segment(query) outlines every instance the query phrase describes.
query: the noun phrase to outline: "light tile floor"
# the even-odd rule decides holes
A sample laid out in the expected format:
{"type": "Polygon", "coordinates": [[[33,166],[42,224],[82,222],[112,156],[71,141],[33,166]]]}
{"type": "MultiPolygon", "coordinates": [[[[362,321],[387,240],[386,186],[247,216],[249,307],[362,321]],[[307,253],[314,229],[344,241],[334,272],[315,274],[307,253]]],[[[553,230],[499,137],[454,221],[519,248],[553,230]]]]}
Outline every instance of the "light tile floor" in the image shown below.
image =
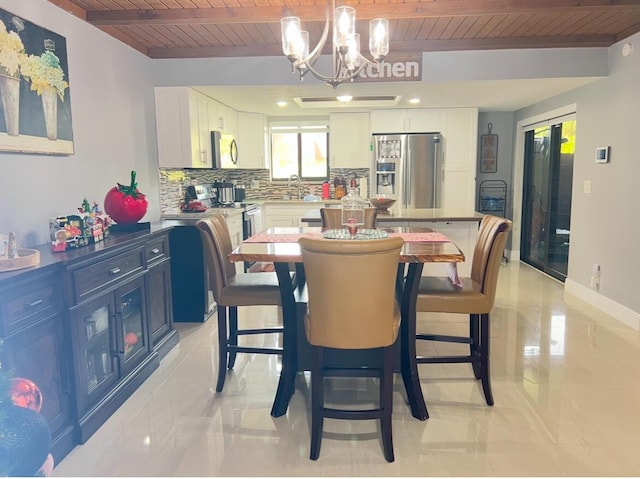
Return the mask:
{"type": "MultiPolygon", "coordinates": [[[[375,422],[326,421],[320,457],[316,462],[309,460],[309,401],[308,378],[300,374],[287,416],[275,419],[269,415],[279,373],[277,358],[263,355],[239,355],[235,370],[229,374],[223,393],[215,394],[216,353],[214,321],[178,326],[182,341],[162,362],[160,367],[86,444],[77,447],[54,469],[55,476],[639,476],[640,468],[640,333],[618,322],[584,314],[563,303],[563,285],[525,265],[513,261],[501,269],[498,295],[492,317],[492,382],[496,406],[486,407],[479,383],[473,379],[469,365],[420,365],[421,382],[431,419],[423,422],[413,419],[407,406],[400,376],[395,381],[393,432],[396,461],[390,464],[384,461],[375,422]]],[[[373,379],[345,380],[335,380],[335,401],[373,396],[373,379]],[[357,392],[350,395],[344,386],[353,386],[357,392]]],[[[467,331],[466,321],[462,317],[420,316],[418,321],[433,332],[467,331]]],[[[276,308],[244,308],[240,320],[268,324],[277,321],[276,308]]],[[[445,352],[453,346],[429,345],[433,351],[445,352]]]]}

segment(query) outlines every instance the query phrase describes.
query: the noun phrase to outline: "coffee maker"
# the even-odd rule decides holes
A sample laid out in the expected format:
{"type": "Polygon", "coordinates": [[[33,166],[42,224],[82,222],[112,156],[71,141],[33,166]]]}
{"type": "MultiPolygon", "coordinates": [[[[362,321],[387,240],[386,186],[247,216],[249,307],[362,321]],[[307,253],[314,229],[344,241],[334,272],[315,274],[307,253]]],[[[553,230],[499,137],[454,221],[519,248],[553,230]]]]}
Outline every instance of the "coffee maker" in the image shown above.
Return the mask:
{"type": "Polygon", "coordinates": [[[217,201],[219,206],[226,207],[233,206],[235,205],[234,190],[234,185],[232,182],[224,181],[220,181],[213,184],[213,185],[217,192],[217,201]]]}

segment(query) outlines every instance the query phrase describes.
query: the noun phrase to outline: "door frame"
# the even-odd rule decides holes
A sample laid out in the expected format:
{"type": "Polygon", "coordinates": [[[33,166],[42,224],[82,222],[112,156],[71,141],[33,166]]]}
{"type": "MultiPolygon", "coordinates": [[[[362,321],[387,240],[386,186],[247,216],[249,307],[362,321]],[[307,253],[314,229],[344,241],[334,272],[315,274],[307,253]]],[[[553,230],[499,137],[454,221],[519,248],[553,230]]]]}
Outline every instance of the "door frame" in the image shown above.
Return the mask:
{"type": "Polygon", "coordinates": [[[545,123],[550,124],[556,123],[559,118],[574,115],[577,121],[577,104],[573,103],[553,110],[520,120],[516,123],[514,156],[513,161],[513,224],[511,244],[510,259],[520,261],[520,250],[522,230],[522,211],[524,172],[524,157],[525,143],[524,139],[525,129],[530,129],[532,125],[545,123]]]}

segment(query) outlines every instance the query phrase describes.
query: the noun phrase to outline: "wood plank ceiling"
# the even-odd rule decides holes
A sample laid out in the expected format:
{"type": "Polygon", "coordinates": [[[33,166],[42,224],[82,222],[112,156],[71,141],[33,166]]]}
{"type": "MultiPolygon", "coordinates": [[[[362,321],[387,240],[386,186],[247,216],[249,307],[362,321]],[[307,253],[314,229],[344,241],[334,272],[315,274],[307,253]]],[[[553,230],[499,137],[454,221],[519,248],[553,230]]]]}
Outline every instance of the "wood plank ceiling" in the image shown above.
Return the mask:
{"type": "MultiPolygon", "coordinates": [[[[421,1],[385,0],[338,0],[337,4],[348,4],[356,7],[358,22],[357,31],[361,33],[364,54],[368,42],[368,19],[384,17],[389,19],[391,32],[390,51],[396,53],[409,52],[527,48],[606,47],[640,31],[640,0],[437,0],[421,1]]],[[[281,55],[279,19],[287,15],[298,15],[309,31],[312,44],[319,40],[324,22],[325,0],[48,0],[152,58],[182,58],[268,56],[281,55]]]]}

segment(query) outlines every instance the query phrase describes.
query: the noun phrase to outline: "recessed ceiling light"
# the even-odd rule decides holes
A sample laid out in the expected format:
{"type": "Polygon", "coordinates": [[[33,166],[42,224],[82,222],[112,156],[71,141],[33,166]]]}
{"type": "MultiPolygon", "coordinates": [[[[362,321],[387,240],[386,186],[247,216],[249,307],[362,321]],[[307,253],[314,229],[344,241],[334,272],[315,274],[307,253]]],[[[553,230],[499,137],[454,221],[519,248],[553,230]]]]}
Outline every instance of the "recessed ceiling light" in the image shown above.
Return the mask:
{"type": "Polygon", "coordinates": [[[420,103],[420,99],[418,98],[411,98],[410,100],[409,98],[409,103],[414,104],[418,104],[420,103]]]}
{"type": "Polygon", "coordinates": [[[285,101],[278,101],[276,106],[283,107],[287,106],[288,103],[285,101]]]}
{"type": "Polygon", "coordinates": [[[347,94],[348,95],[341,95],[336,97],[337,100],[344,103],[351,101],[353,97],[352,96],[347,94]]]}

